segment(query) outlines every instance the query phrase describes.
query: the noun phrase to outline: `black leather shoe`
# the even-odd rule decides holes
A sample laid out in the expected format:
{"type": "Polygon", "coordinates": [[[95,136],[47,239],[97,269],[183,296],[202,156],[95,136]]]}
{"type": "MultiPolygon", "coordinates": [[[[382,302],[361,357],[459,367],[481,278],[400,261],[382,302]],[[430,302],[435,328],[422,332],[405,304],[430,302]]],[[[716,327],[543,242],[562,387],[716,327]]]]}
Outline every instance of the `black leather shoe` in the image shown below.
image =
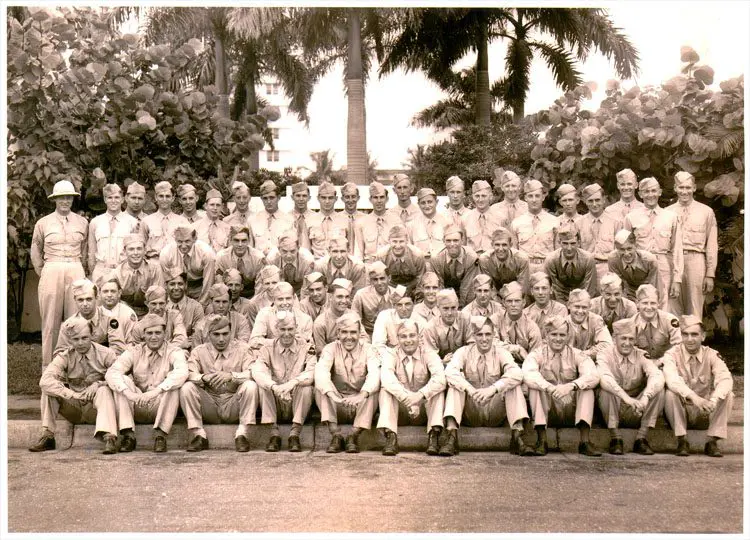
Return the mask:
{"type": "Polygon", "coordinates": [[[198,435],[194,436],[188,444],[187,451],[190,452],[197,452],[205,450],[209,448],[209,443],[208,439],[198,435]]]}
{"type": "Polygon", "coordinates": [[[343,437],[339,434],[333,434],[332,438],[326,451],[328,453],[338,453],[343,451],[345,447],[345,443],[343,437]]]}
{"type": "Polygon", "coordinates": [[[624,441],[619,438],[611,438],[609,445],[609,453],[613,455],[624,455],[624,441]]]}
{"type": "Polygon", "coordinates": [[[534,456],[543,456],[547,455],[548,451],[548,443],[546,439],[538,439],[536,444],[534,448],[534,456]]]}
{"type": "Polygon", "coordinates": [[[397,434],[392,431],[386,431],[386,441],[385,446],[382,453],[385,456],[394,456],[398,454],[399,450],[398,445],[397,434]]]}
{"type": "Polygon", "coordinates": [[[265,452],[278,452],[281,448],[281,437],[276,435],[270,437],[269,441],[265,448],[265,452]]]}
{"type": "Polygon", "coordinates": [[[713,440],[706,442],[704,449],[704,454],[710,457],[719,458],[724,456],[719,450],[717,442],[713,440]]]}
{"type": "Polygon", "coordinates": [[[117,442],[117,437],[113,435],[106,435],[104,438],[105,445],[102,454],[109,455],[117,453],[117,447],[116,440],[117,442]]]}
{"type": "Polygon", "coordinates": [[[634,443],[633,452],[643,455],[653,455],[654,453],[653,449],[650,446],[648,442],[645,438],[638,438],[634,443]]]}
{"type": "Polygon", "coordinates": [[[237,452],[249,452],[250,446],[248,439],[243,435],[237,436],[234,441],[235,443],[235,448],[237,452]]]}
{"type": "Polygon", "coordinates": [[[440,430],[434,429],[434,428],[429,431],[428,436],[428,446],[426,451],[427,455],[435,456],[439,454],[439,442],[440,430]]]}
{"type": "Polygon", "coordinates": [[[29,451],[34,452],[41,452],[49,450],[54,450],[56,447],[56,442],[54,436],[46,434],[41,436],[37,443],[29,448],[29,451]]]}
{"type": "Polygon", "coordinates": [[[301,452],[302,448],[301,449],[301,444],[300,437],[295,435],[288,438],[288,448],[289,452],[301,452]]]}
{"type": "Polygon", "coordinates": [[[439,456],[453,456],[459,454],[459,447],[457,434],[457,430],[448,430],[447,436],[444,442],[441,446],[439,450],[439,456]]]}
{"type": "Polygon", "coordinates": [[[678,444],[676,452],[676,456],[685,457],[690,455],[690,447],[688,442],[686,438],[682,437],[683,438],[678,438],[678,444]]]}
{"type": "Polygon", "coordinates": [[[578,453],[586,456],[593,457],[599,457],[603,454],[594,446],[589,442],[580,442],[578,448],[578,453]]]}
{"type": "Polygon", "coordinates": [[[359,453],[360,451],[358,444],[359,433],[355,434],[350,432],[346,439],[346,453],[359,453]]]}
{"type": "Polygon", "coordinates": [[[119,451],[124,453],[131,452],[136,449],[137,442],[135,438],[132,433],[127,433],[125,434],[121,434],[121,438],[119,447],[119,451]]]}
{"type": "Polygon", "coordinates": [[[526,445],[521,436],[519,431],[512,430],[512,436],[510,446],[510,453],[521,456],[532,456],[536,455],[534,449],[526,445]]]}
{"type": "MultiPolygon", "coordinates": [[[[156,453],[162,453],[167,452],[167,444],[166,437],[160,435],[155,437],[153,451],[156,453]]],[[[189,449],[188,447],[188,451],[190,451],[189,449]]]]}

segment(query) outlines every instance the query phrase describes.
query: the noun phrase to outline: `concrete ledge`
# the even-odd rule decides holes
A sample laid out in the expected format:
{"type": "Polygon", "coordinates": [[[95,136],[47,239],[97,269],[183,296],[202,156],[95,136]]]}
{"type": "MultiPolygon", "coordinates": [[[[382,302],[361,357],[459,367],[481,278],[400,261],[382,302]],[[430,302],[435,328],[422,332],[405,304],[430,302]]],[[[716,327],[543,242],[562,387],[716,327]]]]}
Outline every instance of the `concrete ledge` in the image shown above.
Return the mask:
{"type": "MultiPolygon", "coordinates": [[[[8,448],[27,448],[37,443],[41,435],[41,422],[38,420],[9,420],[7,423],[7,432],[8,448]]],[[[55,439],[56,439],[56,449],[61,450],[70,448],[74,442],[74,426],[66,420],[61,418],[57,420],[55,439]]],[[[94,426],[84,426],[91,428],[91,438],[96,442],[93,438],[94,430],[94,426]]]]}

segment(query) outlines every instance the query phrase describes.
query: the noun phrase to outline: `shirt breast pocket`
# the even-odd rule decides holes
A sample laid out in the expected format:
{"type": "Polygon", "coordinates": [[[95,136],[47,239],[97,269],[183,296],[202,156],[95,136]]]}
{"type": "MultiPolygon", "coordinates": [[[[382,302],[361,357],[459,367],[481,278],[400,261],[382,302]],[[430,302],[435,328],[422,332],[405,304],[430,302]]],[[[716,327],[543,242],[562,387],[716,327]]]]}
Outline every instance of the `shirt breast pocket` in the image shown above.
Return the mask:
{"type": "Polygon", "coordinates": [[[562,372],[563,379],[566,381],[570,381],[574,380],[578,377],[576,369],[572,367],[563,367],[562,372]]]}
{"type": "Polygon", "coordinates": [[[363,229],[363,236],[365,243],[370,244],[376,244],[378,237],[378,232],[376,227],[369,227],[363,229]]]}
{"type": "Polygon", "coordinates": [[[521,243],[529,241],[533,235],[533,230],[522,229],[517,231],[517,235],[519,243],[521,243]]]}

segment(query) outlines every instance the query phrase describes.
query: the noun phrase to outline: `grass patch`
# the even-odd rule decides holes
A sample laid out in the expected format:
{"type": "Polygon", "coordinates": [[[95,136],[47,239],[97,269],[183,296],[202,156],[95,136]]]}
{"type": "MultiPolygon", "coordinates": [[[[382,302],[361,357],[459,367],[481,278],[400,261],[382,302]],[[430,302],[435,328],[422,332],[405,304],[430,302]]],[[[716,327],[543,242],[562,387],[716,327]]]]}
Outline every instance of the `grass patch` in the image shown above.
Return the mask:
{"type": "Polygon", "coordinates": [[[37,396],[41,395],[41,391],[39,387],[39,382],[41,375],[41,344],[17,343],[10,343],[7,347],[7,368],[8,394],[21,394],[37,396]]]}

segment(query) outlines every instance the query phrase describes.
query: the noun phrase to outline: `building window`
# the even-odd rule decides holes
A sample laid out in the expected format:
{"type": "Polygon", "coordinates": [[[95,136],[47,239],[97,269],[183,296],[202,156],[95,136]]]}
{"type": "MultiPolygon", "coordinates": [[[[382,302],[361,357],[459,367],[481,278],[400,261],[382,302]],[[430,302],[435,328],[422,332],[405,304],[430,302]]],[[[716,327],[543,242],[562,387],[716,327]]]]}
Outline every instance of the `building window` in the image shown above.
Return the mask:
{"type": "Polygon", "coordinates": [[[278,140],[279,138],[280,131],[279,128],[271,128],[272,137],[274,140],[278,140]]]}
{"type": "Polygon", "coordinates": [[[266,94],[271,95],[278,95],[279,93],[279,87],[280,87],[279,83],[266,83],[265,88],[266,86],[266,94]]]}
{"type": "Polygon", "coordinates": [[[268,149],[266,158],[268,162],[278,162],[280,159],[280,155],[279,151],[275,150],[269,150],[268,149]]]}

